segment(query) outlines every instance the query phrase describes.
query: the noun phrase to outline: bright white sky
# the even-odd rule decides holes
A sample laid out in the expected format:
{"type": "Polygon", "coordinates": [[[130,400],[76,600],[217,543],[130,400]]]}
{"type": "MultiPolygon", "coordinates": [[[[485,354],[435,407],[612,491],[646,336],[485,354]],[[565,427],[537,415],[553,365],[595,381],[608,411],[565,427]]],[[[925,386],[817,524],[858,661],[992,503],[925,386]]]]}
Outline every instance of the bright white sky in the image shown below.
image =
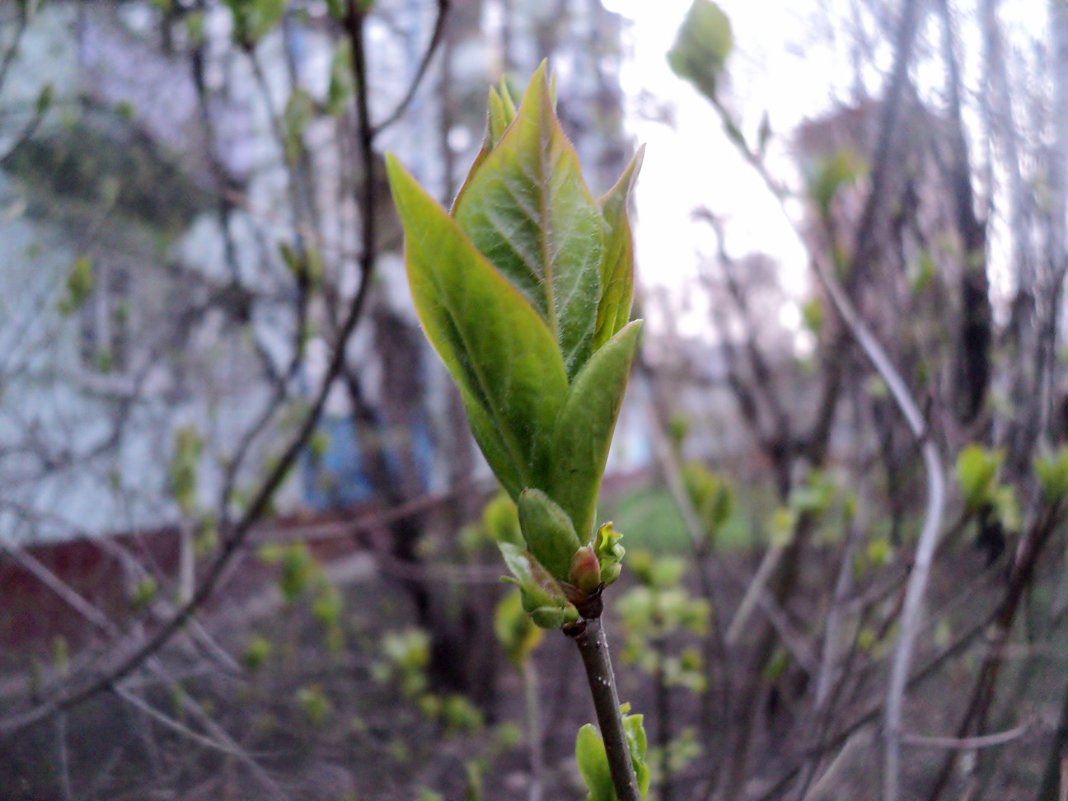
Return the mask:
{"type": "MultiPolygon", "coordinates": [[[[797,296],[809,287],[809,272],[803,249],[777,204],[723,135],[718,118],[703,98],[670,71],[665,58],[692,0],[604,0],[604,5],[633,21],[625,40],[630,52],[620,79],[628,100],[628,128],[638,142],[647,143],[646,158],[636,192],[638,279],[647,286],[661,285],[676,293],[690,293],[689,284],[697,272],[698,253],[714,253],[714,239],[706,226],[692,221],[693,208],[703,205],[728,219],[728,251],[735,257],[757,250],[769,254],[781,265],[783,286],[797,296]],[[642,113],[642,96],[652,97],[673,108],[674,126],[652,120],[642,113]]],[[[819,116],[836,102],[848,99],[852,78],[844,43],[829,45],[826,23],[827,14],[848,15],[848,0],[718,0],[732,24],[736,48],[729,62],[728,106],[746,115],[741,121],[748,138],[753,139],[764,108],[781,145],[768,158],[773,173],[793,183],[792,164],[784,142],[803,118],[819,116]]],[[[1002,3],[1001,17],[1008,30],[1025,28],[1040,36],[1045,24],[1045,0],[1010,0],[1002,3]]],[[[707,333],[707,310],[699,307],[681,320],[682,334],[707,333]]],[[[786,309],[783,323],[797,325],[797,309],[786,309]]],[[[978,57],[979,47],[964,47],[968,57],[978,57]]],[[[881,86],[882,76],[872,75],[872,87],[881,86]]],[[[889,49],[882,65],[889,68],[889,49]]]]}

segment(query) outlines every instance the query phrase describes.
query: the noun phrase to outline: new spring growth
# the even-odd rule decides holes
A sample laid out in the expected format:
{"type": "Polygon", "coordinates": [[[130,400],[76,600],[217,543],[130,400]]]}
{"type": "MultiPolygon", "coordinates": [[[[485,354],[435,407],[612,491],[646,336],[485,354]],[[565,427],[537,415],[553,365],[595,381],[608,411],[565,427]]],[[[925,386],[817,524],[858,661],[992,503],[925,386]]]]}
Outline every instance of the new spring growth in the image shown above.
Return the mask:
{"type": "Polygon", "coordinates": [[[386,156],[390,184],[404,231],[407,274],[422,329],[459,388],[475,439],[499,481],[517,505],[525,547],[501,545],[505,560],[521,590],[524,608],[541,627],[555,627],[599,614],[599,592],[618,577],[623,550],[610,524],[595,531],[596,504],[611,440],[638,341],[641,321],[628,322],[633,294],[633,246],[626,203],[641,162],[640,150],[614,186],[598,201],[583,181],[577,156],[556,115],[553,87],[544,62],[533,76],[518,107],[505,83],[489,91],[488,134],[449,213],[431,198],[393,156],[386,156]]]}

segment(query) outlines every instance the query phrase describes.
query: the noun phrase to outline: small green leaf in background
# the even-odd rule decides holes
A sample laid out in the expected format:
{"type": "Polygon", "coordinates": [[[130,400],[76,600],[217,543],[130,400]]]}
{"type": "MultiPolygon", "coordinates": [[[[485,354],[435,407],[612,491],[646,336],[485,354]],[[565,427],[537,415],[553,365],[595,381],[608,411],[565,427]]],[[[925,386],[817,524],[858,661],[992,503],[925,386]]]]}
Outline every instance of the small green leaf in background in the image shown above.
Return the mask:
{"type": "Polygon", "coordinates": [[[130,599],[131,608],[138,611],[145,609],[158,595],[158,584],[154,578],[150,576],[146,576],[138,581],[131,594],[130,599]]]}
{"type": "Polygon", "coordinates": [[[546,66],[543,62],[531,80],[515,120],[471,176],[452,213],[460,227],[470,237],[477,249],[521,291],[543,318],[562,355],[569,378],[574,376],[590,356],[600,289],[599,271],[603,253],[603,225],[601,213],[583,180],[575,150],[562,131],[551,104],[546,66]]]}
{"type": "Polygon", "coordinates": [[[286,160],[291,164],[296,163],[299,159],[303,144],[304,133],[309,123],[315,118],[315,102],[307,92],[298,88],[291,93],[282,114],[282,119],[285,142],[284,147],[286,160]]]}
{"type": "Polygon", "coordinates": [[[281,21],[285,11],[286,0],[223,0],[231,11],[234,23],[233,34],[234,40],[243,47],[252,48],[281,21]]]}
{"type": "Polygon", "coordinates": [[[69,644],[66,638],[60,634],[52,639],[52,663],[55,670],[60,676],[64,676],[68,673],[70,665],[70,651],[69,644]]]}
{"type": "Polygon", "coordinates": [[[185,26],[190,45],[197,47],[204,43],[204,33],[205,11],[195,11],[187,12],[185,16],[185,26]]]}
{"type": "Polygon", "coordinates": [[[524,542],[519,523],[517,506],[506,492],[498,492],[484,507],[482,515],[482,526],[493,540],[498,543],[508,542],[521,547],[524,542]]]}
{"type": "Polygon", "coordinates": [[[90,257],[83,255],[76,258],[67,277],[66,286],[66,293],[57,306],[62,315],[69,315],[81,308],[84,304],[93,288],[94,267],[90,257]]]}
{"type": "Polygon", "coordinates": [[[1004,453],[1000,451],[990,451],[977,444],[971,444],[964,448],[958,456],[955,472],[967,513],[976,513],[985,505],[994,501],[993,494],[1004,453]]]}
{"type": "Polygon", "coordinates": [[[824,218],[829,217],[834,199],[842,189],[855,185],[868,171],[868,164],[856,151],[848,147],[842,147],[826,158],[818,159],[807,178],[807,188],[810,197],[824,218]]]}
{"type": "Polygon", "coordinates": [[[716,101],[718,83],[733,46],[733,36],[730,21],[719,6],[709,0],[694,0],[680,28],[675,42],[668,54],[669,65],[676,75],[692,83],[698,91],[711,100],[716,101]]]}
{"type": "Polygon", "coordinates": [[[246,667],[251,671],[257,670],[263,666],[270,657],[273,649],[271,642],[261,635],[253,635],[246,646],[243,659],[246,667]]]}
{"type": "Polygon", "coordinates": [[[1047,504],[1051,505],[1058,502],[1068,494],[1068,448],[1062,446],[1054,453],[1048,456],[1040,456],[1035,458],[1034,465],[1035,473],[1041,489],[1043,501],[1047,504]]]}
{"type": "Polygon", "coordinates": [[[803,323],[807,329],[815,335],[819,335],[823,328],[825,321],[825,315],[821,298],[817,297],[811,299],[804,304],[801,309],[803,323]]]}
{"type": "Polygon", "coordinates": [[[696,461],[688,461],[683,467],[683,479],[687,492],[699,519],[710,542],[714,543],[720,530],[730,519],[733,509],[733,496],[730,488],[718,475],[703,464],[696,461]]]}
{"type": "Polygon", "coordinates": [[[836,489],[834,482],[823,470],[812,470],[805,482],[793,490],[790,495],[789,502],[790,507],[797,512],[818,515],[824,514],[830,509],[835,497],[836,489]]]}
{"type": "Polygon", "coordinates": [[[197,498],[197,472],[203,444],[203,440],[194,426],[184,426],[175,431],[173,451],[169,472],[171,491],[182,513],[188,515],[194,511],[197,498]]]}
{"type": "Polygon", "coordinates": [[[1022,529],[1023,521],[1019,508],[1014,488],[1007,484],[999,484],[994,489],[991,496],[991,502],[996,518],[1003,528],[1008,531],[1018,532],[1022,529]]]}
{"type": "Polygon", "coordinates": [[[784,547],[789,544],[795,535],[798,517],[798,511],[791,507],[780,507],[773,512],[767,524],[769,543],[772,547],[784,547]]]}
{"type": "Polygon", "coordinates": [[[484,717],[480,709],[461,694],[450,694],[443,699],[441,707],[441,719],[450,733],[473,733],[482,729],[484,725],[484,717]]]}
{"type": "Polygon", "coordinates": [[[529,616],[524,610],[519,592],[510,592],[503,597],[497,606],[494,617],[494,631],[506,654],[510,661],[517,666],[521,666],[540,642],[542,637],[542,630],[533,624],[529,616]]]}
{"type": "Polygon", "coordinates": [[[654,555],[648,551],[643,549],[633,552],[630,562],[631,568],[639,582],[653,589],[664,590],[678,585],[686,571],[686,563],[682,558],[663,555],[654,555]]]}
{"type": "Polygon", "coordinates": [[[914,295],[918,295],[924,292],[932,283],[937,273],[937,266],[928,249],[924,249],[919,252],[917,259],[910,265],[909,278],[910,291],[914,295]]]}
{"type": "Polygon", "coordinates": [[[35,114],[39,117],[45,114],[51,106],[54,100],[54,86],[50,83],[46,83],[39,91],[35,104],[35,114]]]}
{"type": "Polygon", "coordinates": [[[331,63],[326,106],[328,112],[331,116],[338,117],[342,116],[349,101],[354,95],[354,79],[352,71],[352,64],[351,45],[348,40],[342,40],[336,47],[331,63]]]}
{"type": "Polygon", "coordinates": [[[312,612],[317,621],[324,626],[330,627],[338,624],[344,609],[344,601],[340,590],[332,584],[324,582],[312,602],[312,612]]]}
{"type": "Polygon", "coordinates": [[[430,638],[426,632],[416,627],[400,631],[390,631],[383,635],[379,650],[382,658],[372,665],[372,676],[379,682],[395,681],[399,684],[402,695],[406,698],[415,698],[425,692],[428,682],[426,670],[430,660],[430,638]]]}
{"type": "Polygon", "coordinates": [[[332,703],[320,686],[316,684],[312,684],[299,688],[296,694],[296,698],[313,727],[319,728],[325,724],[332,710],[332,703]]]}

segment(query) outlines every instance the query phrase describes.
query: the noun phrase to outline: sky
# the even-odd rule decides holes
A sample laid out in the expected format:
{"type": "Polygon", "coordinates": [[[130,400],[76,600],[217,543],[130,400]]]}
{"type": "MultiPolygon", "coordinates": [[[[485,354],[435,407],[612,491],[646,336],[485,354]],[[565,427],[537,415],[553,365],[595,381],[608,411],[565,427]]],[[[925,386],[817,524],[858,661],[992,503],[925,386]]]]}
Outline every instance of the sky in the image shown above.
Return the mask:
{"type": "MultiPolygon", "coordinates": [[[[793,295],[803,295],[809,280],[803,249],[778,204],[724,136],[718,116],[690,85],[679,79],[668,67],[666,57],[691,0],[605,0],[605,5],[633,21],[625,38],[629,53],[620,78],[627,97],[628,128],[635,140],[646,144],[645,162],[636,192],[636,241],[639,279],[647,288],[660,287],[680,299],[691,294],[700,255],[714,252],[717,243],[709,228],[692,219],[693,210],[702,205],[727,218],[727,250],[735,257],[754,251],[766,252],[780,263],[783,286],[793,295]],[[672,125],[649,117],[649,103],[641,98],[655,98],[671,107],[672,125]]],[[[810,2],[776,3],[777,12],[768,14],[768,3],[726,2],[720,3],[730,19],[738,48],[729,61],[730,87],[734,108],[747,114],[742,123],[751,136],[763,106],[769,109],[773,130],[788,131],[813,109],[828,107],[827,82],[814,76],[832,72],[829,61],[804,57],[794,43],[809,27],[810,2]],[[791,75],[788,87],[774,77],[791,75]]],[[[707,310],[698,305],[679,317],[680,334],[708,337],[707,310]]],[[[780,174],[791,175],[792,165],[781,157],[776,165],[780,174]]],[[[795,323],[796,309],[785,309],[783,323],[795,323]]]]}
{"type": "MultiPolygon", "coordinates": [[[[734,258],[756,250],[769,254],[780,266],[781,283],[789,295],[800,298],[807,294],[811,278],[803,247],[779,205],[724,135],[718,118],[703,97],[672,73],[665,58],[692,0],[603,0],[605,6],[632,21],[624,40],[629,52],[620,77],[627,99],[627,126],[636,141],[647,145],[642,174],[635,193],[638,279],[648,288],[661,287],[677,296],[691,295],[700,255],[714,253],[715,240],[707,226],[693,222],[692,211],[702,205],[727,219],[727,250],[734,258]],[[646,97],[657,99],[671,108],[672,125],[650,118],[646,97]]],[[[849,0],[720,0],[720,5],[731,21],[736,47],[728,63],[727,104],[738,113],[747,136],[752,140],[765,109],[775,136],[768,158],[772,173],[796,186],[796,175],[788,148],[791,131],[806,118],[818,117],[849,96],[852,82],[846,42],[833,43],[825,18],[848,14],[849,0]]],[[[1045,24],[1045,0],[1006,0],[999,12],[1007,31],[1022,28],[1040,34],[1045,24]]],[[[681,333],[708,337],[707,309],[697,308],[680,318],[681,333]]],[[[795,304],[781,311],[781,322],[796,329],[801,317],[795,304]]],[[[964,40],[966,58],[976,58],[980,52],[978,43],[964,40]]],[[[878,54],[880,69],[888,69],[892,55],[888,49],[878,54]]],[[[867,75],[870,89],[881,90],[882,74],[867,75]]]]}

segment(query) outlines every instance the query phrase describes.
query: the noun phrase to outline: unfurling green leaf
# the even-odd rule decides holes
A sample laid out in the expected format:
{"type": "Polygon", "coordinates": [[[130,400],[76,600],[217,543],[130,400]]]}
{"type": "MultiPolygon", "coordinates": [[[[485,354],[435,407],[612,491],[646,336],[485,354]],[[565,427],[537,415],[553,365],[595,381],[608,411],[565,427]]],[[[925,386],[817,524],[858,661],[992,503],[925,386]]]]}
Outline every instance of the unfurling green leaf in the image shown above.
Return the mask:
{"type": "Polygon", "coordinates": [[[600,211],[582,178],[576,152],[564,134],[552,108],[544,63],[533,77],[515,119],[469,179],[453,211],[456,220],[482,254],[515,285],[542,316],[559,347],[569,376],[575,375],[590,355],[599,296],[600,268],[603,252],[603,224],[600,211]]]}
{"type": "Polygon", "coordinates": [[[395,201],[406,233],[406,257],[409,281],[418,313],[427,336],[459,385],[475,436],[495,473],[514,499],[525,486],[531,486],[535,467],[546,459],[545,446],[552,431],[560,404],[567,393],[567,379],[560,352],[547,326],[531,305],[475,248],[459,227],[391,156],[386,161],[395,201]]]}
{"type": "MultiPolygon", "coordinates": [[[[579,771],[588,790],[587,801],[616,801],[617,797],[602,736],[592,724],[585,724],[579,730],[576,741],[576,759],[579,771]]],[[[650,783],[650,772],[647,762],[647,740],[642,715],[628,715],[629,704],[623,704],[621,708],[625,738],[641,797],[646,799],[650,783]]]]}
{"type": "Polygon", "coordinates": [[[506,82],[502,79],[498,89],[491,87],[489,91],[487,140],[484,146],[486,153],[496,147],[504,136],[505,132],[515,119],[517,110],[506,82]]]}
{"type": "Polygon", "coordinates": [[[543,628],[557,628],[565,623],[577,621],[579,617],[577,610],[568,601],[560,585],[549,573],[530,553],[508,543],[502,543],[499,547],[506,563],[520,589],[523,607],[537,625],[543,628]]]}
{"type": "Polygon", "coordinates": [[[602,581],[607,585],[613,583],[618,577],[621,571],[621,563],[625,553],[625,549],[619,542],[623,535],[615,530],[612,522],[607,522],[598,529],[594,539],[594,549],[600,565],[602,581]]]}
{"type": "Polygon", "coordinates": [[[555,579],[562,581],[568,580],[572,558],[581,545],[573,525],[565,512],[544,493],[537,489],[529,488],[521,491],[517,505],[521,531],[530,551],[555,579]]]}
{"type": "Polygon", "coordinates": [[[717,5],[709,0],[694,0],[680,28],[675,42],[668,54],[668,61],[671,68],[678,76],[692,83],[698,91],[715,102],[719,80],[733,46],[733,35],[729,19],[717,5]]]}
{"type": "Polygon", "coordinates": [[[613,433],[637,347],[642,321],[634,321],[625,327],[595,353],[575,380],[555,426],[549,477],[544,487],[557,503],[568,513],[581,540],[586,541],[592,534],[595,519],[597,498],[607,459],[613,433]]]}
{"type": "Polygon", "coordinates": [[[600,273],[601,296],[597,312],[593,346],[596,351],[629,322],[633,297],[633,241],[627,207],[629,197],[640,170],[644,155],[644,145],[636,153],[623,174],[612,189],[602,197],[600,202],[605,222],[605,250],[600,273]]]}
{"type": "Polygon", "coordinates": [[[628,324],[633,292],[633,247],[626,205],[641,162],[641,152],[599,204],[585,186],[574,148],[563,133],[555,111],[555,87],[543,63],[533,76],[517,109],[507,83],[489,91],[487,133],[481,149],[449,213],[436,204],[392,156],[387,156],[387,171],[405,236],[405,257],[416,310],[426,335],[458,385],[476,442],[506,492],[516,504],[526,550],[514,539],[514,529],[495,537],[522,593],[523,607],[540,627],[556,626],[579,619],[576,604],[619,576],[622,549],[612,541],[591,548],[598,493],[640,331],[640,321],[628,324]],[[575,560],[582,546],[587,546],[588,558],[575,560]]]}
{"type": "Polygon", "coordinates": [[[611,775],[606,750],[601,736],[592,724],[587,723],[580,728],[576,740],[576,759],[580,773],[588,790],[587,801],[616,801],[617,797],[611,775]]]}
{"type": "MultiPolygon", "coordinates": [[[[639,791],[643,799],[647,796],[650,783],[650,771],[646,760],[647,754],[647,739],[643,723],[643,715],[637,714],[623,714],[624,731],[631,760],[637,780],[639,791]]],[[[625,706],[629,709],[629,704],[625,706]]]]}

